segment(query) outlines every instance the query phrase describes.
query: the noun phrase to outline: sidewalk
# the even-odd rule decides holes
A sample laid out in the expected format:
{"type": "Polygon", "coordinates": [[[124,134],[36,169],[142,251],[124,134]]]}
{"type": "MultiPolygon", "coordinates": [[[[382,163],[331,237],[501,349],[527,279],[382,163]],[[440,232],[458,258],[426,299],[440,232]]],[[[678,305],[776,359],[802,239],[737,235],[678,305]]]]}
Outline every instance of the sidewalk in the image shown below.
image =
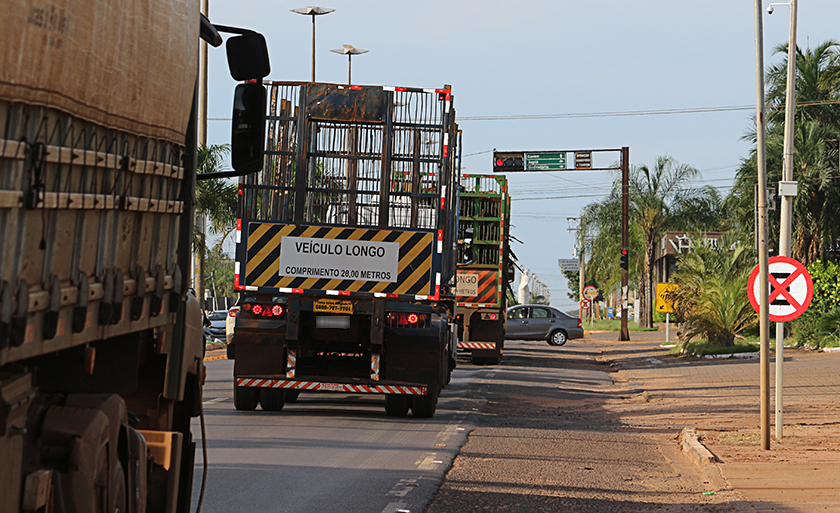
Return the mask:
{"type": "MultiPolygon", "coordinates": [[[[734,494],[730,504],[747,511],[785,511],[789,512],[840,511],[840,479],[836,473],[840,468],[840,354],[786,349],[784,365],[784,431],[782,440],[771,439],[771,451],[762,450],[760,442],[759,377],[759,359],[689,360],[668,355],[658,345],[664,341],[664,330],[657,332],[632,332],[630,342],[618,342],[616,333],[594,333],[587,336],[600,352],[598,359],[610,363],[617,371],[615,381],[631,392],[628,398],[609,402],[608,408],[618,415],[623,424],[643,431],[679,433],[685,427],[696,428],[700,441],[716,458],[715,462],[701,469],[710,479],[720,476],[722,492],[734,494]]],[[[771,361],[771,424],[775,416],[774,403],[775,361],[771,361]]],[[[775,437],[775,427],[771,425],[771,437],[775,437]]]]}

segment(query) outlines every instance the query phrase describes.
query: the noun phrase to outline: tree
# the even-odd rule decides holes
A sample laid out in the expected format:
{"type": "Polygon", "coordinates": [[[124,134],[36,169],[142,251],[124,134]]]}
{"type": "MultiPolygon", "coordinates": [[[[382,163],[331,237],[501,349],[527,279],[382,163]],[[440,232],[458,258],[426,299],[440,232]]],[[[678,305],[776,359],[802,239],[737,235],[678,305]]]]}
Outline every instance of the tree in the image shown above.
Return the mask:
{"type": "Polygon", "coordinates": [[[717,247],[703,246],[694,247],[691,252],[680,256],[674,282],[680,286],[672,293],[678,316],[685,323],[684,342],[690,341],[693,337],[701,336],[713,344],[732,346],[737,335],[756,323],[757,316],[749,301],[747,293],[747,282],[754,265],[754,252],[741,243],[732,248],[731,239],[724,238],[717,247]]]}
{"type": "MultiPolygon", "coordinates": [[[[679,163],[671,157],[663,156],[658,158],[653,166],[635,166],[631,169],[629,181],[630,248],[631,268],[638,271],[637,285],[642,306],[638,322],[641,327],[652,327],[653,270],[657,244],[666,230],[690,230],[705,231],[722,229],[725,221],[719,194],[711,187],[692,188],[689,183],[700,174],[695,168],[679,163]]],[[[583,222],[588,232],[596,234],[588,250],[595,262],[602,262],[593,271],[595,279],[609,286],[617,282],[620,235],[621,181],[617,180],[609,197],[602,202],[589,205],[583,210],[583,222]]]]}
{"type": "MultiPolygon", "coordinates": [[[[196,187],[196,208],[197,214],[207,216],[210,222],[210,228],[213,233],[222,234],[222,240],[216,245],[220,248],[228,235],[232,232],[235,227],[238,204],[238,186],[224,179],[197,180],[196,187]]],[[[199,174],[227,170],[223,160],[229,152],[229,145],[199,146],[197,160],[199,174]]],[[[199,256],[200,263],[200,283],[204,283],[205,278],[204,267],[206,248],[206,236],[196,227],[193,239],[195,249],[199,256]]]]}

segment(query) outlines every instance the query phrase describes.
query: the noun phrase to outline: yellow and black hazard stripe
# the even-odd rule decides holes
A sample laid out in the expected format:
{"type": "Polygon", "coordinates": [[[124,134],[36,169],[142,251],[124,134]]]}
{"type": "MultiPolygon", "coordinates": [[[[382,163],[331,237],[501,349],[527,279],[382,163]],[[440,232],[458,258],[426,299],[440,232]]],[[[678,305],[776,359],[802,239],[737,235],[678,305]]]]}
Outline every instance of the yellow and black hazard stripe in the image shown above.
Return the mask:
{"type": "Polygon", "coordinates": [[[477,294],[474,296],[464,296],[458,295],[456,299],[459,306],[473,306],[479,304],[483,306],[499,305],[499,296],[500,280],[499,271],[493,270],[469,270],[459,269],[458,274],[478,274],[477,294]]]}
{"type": "Polygon", "coordinates": [[[303,226],[262,222],[250,222],[243,228],[246,250],[244,269],[240,267],[240,287],[252,290],[291,289],[375,293],[406,295],[435,295],[435,277],[433,269],[434,234],[430,231],[410,231],[322,226],[303,226]],[[380,281],[290,277],[281,275],[279,266],[281,239],[285,236],[346,240],[385,242],[399,243],[398,277],[395,283],[380,281]]]}

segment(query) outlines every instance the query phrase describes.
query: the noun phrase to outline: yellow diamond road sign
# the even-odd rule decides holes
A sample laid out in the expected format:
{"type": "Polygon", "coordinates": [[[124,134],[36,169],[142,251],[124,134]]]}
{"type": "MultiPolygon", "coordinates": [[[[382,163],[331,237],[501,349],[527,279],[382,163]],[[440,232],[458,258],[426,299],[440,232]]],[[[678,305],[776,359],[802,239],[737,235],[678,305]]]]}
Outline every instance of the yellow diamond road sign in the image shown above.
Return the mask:
{"type": "Polygon", "coordinates": [[[666,283],[656,283],[656,311],[663,313],[674,313],[674,308],[675,304],[668,299],[669,292],[676,290],[678,286],[676,284],[666,283]]]}

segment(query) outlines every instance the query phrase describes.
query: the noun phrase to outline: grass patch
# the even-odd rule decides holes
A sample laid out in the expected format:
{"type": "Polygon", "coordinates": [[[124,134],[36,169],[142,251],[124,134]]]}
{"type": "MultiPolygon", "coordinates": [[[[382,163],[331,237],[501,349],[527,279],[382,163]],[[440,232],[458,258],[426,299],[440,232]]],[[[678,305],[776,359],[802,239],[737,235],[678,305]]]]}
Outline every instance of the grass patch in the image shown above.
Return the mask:
{"type": "Polygon", "coordinates": [[[729,354],[759,352],[759,345],[748,342],[739,342],[732,346],[727,347],[716,344],[712,344],[705,340],[691,341],[685,345],[683,351],[678,347],[673,349],[672,352],[685,354],[691,356],[722,355],[729,354]]]}
{"type": "MultiPolygon", "coordinates": [[[[582,324],[583,328],[587,330],[604,331],[620,331],[621,325],[621,320],[597,320],[592,323],[586,319],[582,324]]],[[[638,326],[638,324],[633,321],[628,321],[628,331],[658,331],[659,327],[647,328],[642,328],[638,326]]]]}

